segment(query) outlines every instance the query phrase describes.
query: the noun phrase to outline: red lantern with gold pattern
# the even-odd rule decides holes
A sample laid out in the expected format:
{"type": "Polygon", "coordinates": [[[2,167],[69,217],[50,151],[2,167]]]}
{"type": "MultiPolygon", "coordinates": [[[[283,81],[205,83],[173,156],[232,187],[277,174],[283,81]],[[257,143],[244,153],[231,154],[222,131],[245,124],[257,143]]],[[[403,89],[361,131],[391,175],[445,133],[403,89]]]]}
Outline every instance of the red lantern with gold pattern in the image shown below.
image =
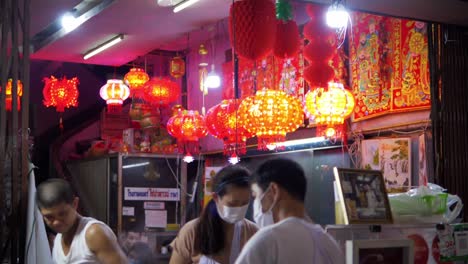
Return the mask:
{"type": "MultiPolygon", "coordinates": [[[[5,102],[6,110],[8,111],[12,111],[12,102],[13,98],[12,93],[13,88],[12,86],[13,82],[12,79],[8,79],[8,81],[6,85],[6,95],[5,102]]],[[[20,111],[21,107],[20,103],[21,101],[20,99],[23,93],[23,86],[21,81],[19,79],[17,82],[17,110],[20,111]]],[[[1,86],[0,88],[0,93],[1,91],[1,86]]]]}
{"type": "Polygon", "coordinates": [[[170,135],[177,139],[179,152],[185,154],[184,160],[190,163],[190,156],[193,161],[192,154],[199,154],[199,147],[198,143],[199,139],[207,135],[207,129],[204,117],[197,112],[199,111],[185,110],[179,110],[178,113],[170,118],[167,123],[167,129],[170,135]]]}
{"type": "Polygon", "coordinates": [[[254,135],[240,125],[237,111],[239,106],[238,100],[234,99],[229,100],[224,100],[219,104],[209,109],[206,115],[206,121],[208,132],[216,138],[223,140],[224,144],[224,154],[230,156],[234,154],[246,154],[246,140],[254,135]]]}
{"type": "Polygon", "coordinates": [[[71,78],[73,79],[68,79],[65,77],[58,79],[53,76],[49,78],[46,77],[42,80],[46,83],[43,89],[43,98],[44,96],[43,104],[47,107],[51,106],[56,107],[56,112],[64,112],[65,108],[74,107],[78,107],[78,99],[79,93],[77,85],[78,85],[79,81],[77,77],[71,78]]]}
{"type": "Polygon", "coordinates": [[[240,119],[241,126],[246,128],[251,133],[256,134],[258,141],[258,149],[262,150],[282,148],[282,144],[275,144],[284,141],[287,133],[295,131],[303,122],[304,115],[303,114],[302,104],[298,98],[287,94],[283,91],[279,90],[264,89],[257,92],[254,96],[250,96],[244,99],[241,103],[238,110],[240,119]]]}
{"type": "Polygon", "coordinates": [[[181,57],[177,56],[177,57],[172,58],[170,62],[170,75],[175,78],[179,78],[185,75],[185,62],[181,57]]]}
{"type": "Polygon", "coordinates": [[[144,96],[143,91],[144,86],[146,82],[150,79],[148,75],[143,69],[139,68],[131,68],[129,72],[124,76],[124,82],[129,86],[131,94],[135,96],[140,97],[144,96]]]}
{"type": "Polygon", "coordinates": [[[166,106],[174,102],[179,98],[180,94],[180,88],[178,84],[168,78],[155,77],[153,78],[145,84],[145,100],[149,102],[155,106],[166,106]]]}
{"type": "Polygon", "coordinates": [[[100,91],[100,95],[102,99],[106,101],[107,105],[107,111],[110,113],[117,113],[121,112],[123,102],[129,97],[130,93],[130,89],[120,80],[114,79],[109,79],[105,85],[101,87],[100,91]]]}

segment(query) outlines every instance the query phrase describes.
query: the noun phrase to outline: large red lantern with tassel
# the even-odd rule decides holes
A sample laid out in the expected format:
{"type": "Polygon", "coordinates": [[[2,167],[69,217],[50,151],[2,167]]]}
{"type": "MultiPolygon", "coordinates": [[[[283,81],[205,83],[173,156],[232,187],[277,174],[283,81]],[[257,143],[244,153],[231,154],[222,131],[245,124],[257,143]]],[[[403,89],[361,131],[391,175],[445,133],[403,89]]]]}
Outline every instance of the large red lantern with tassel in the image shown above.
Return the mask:
{"type": "Polygon", "coordinates": [[[270,0],[241,0],[235,2],[231,5],[229,19],[231,44],[239,56],[249,60],[255,61],[264,58],[272,52],[274,46],[276,35],[276,27],[275,4],[270,0]]]}
{"type": "MultiPolygon", "coordinates": [[[[12,111],[12,102],[13,98],[12,93],[13,88],[12,86],[13,82],[12,79],[8,79],[8,81],[6,85],[6,89],[5,94],[6,92],[5,102],[6,110],[8,111],[12,111]]],[[[23,86],[21,81],[19,79],[17,82],[17,110],[20,111],[21,107],[20,103],[21,101],[20,99],[23,93],[23,86]]],[[[0,93],[1,91],[1,86],[0,88],[0,93]]]]}
{"type": "Polygon", "coordinates": [[[185,154],[184,161],[189,162],[193,161],[193,155],[199,154],[199,145],[198,143],[199,139],[207,135],[207,129],[204,117],[199,114],[198,111],[186,110],[179,110],[178,113],[170,118],[167,123],[167,129],[170,135],[176,138],[179,152],[185,154]]]}
{"type": "Polygon", "coordinates": [[[179,98],[180,94],[180,88],[178,84],[168,78],[163,78],[155,77],[146,83],[145,88],[145,100],[149,102],[155,106],[166,106],[174,102],[179,98]]]}
{"type": "Polygon", "coordinates": [[[64,112],[65,108],[74,107],[78,107],[78,95],[79,97],[78,85],[79,81],[77,77],[71,78],[73,79],[68,79],[65,77],[58,79],[53,76],[49,78],[45,77],[44,79],[45,85],[43,89],[43,98],[44,96],[43,104],[47,107],[51,106],[56,107],[56,112],[64,112]]]}
{"type": "Polygon", "coordinates": [[[254,96],[249,96],[242,101],[239,107],[240,124],[250,132],[256,135],[258,140],[258,148],[261,150],[274,149],[280,147],[280,142],[284,141],[287,133],[295,131],[303,122],[304,117],[303,113],[302,104],[298,98],[287,94],[283,91],[265,89],[257,92],[254,96]]]}
{"type": "Polygon", "coordinates": [[[219,104],[209,109],[206,115],[206,121],[208,132],[216,138],[223,140],[224,144],[224,151],[225,155],[229,155],[246,154],[246,140],[254,135],[240,125],[238,112],[239,102],[235,99],[231,99],[229,100],[224,100],[219,104]]]}
{"type": "Polygon", "coordinates": [[[117,113],[121,112],[123,102],[129,97],[130,93],[130,89],[120,80],[114,79],[109,79],[106,84],[101,87],[100,91],[100,95],[102,99],[106,101],[107,105],[107,111],[110,113],[117,113]]]}
{"type": "Polygon", "coordinates": [[[142,97],[143,95],[143,89],[146,82],[150,79],[148,75],[143,69],[139,68],[131,68],[129,72],[124,76],[124,82],[129,86],[131,94],[138,97],[142,97]]]}

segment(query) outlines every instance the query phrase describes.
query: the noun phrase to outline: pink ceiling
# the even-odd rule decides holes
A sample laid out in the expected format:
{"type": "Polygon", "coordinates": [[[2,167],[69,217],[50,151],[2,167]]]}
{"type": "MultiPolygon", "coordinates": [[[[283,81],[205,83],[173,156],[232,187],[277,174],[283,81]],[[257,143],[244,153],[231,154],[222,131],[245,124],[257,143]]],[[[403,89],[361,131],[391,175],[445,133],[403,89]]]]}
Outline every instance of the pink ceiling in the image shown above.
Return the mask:
{"type": "MultiPolygon", "coordinates": [[[[190,7],[174,15],[171,7],[161,7],[156,4],[157,0],[119,0],[103,11],[87,21],[78,28],[41,49],[31,55],[32,59],[54,60],[81,63],[118,66],[126,63],[153,50],[163,47],[172,50],[177,50],[186,48],[182,41],[172,42],[183,37],[185,33],[195,30],[224,18],[228,16],[231,0],[201,0],[190,7]],[[81,58],[84,53],[118,34],[125,34],[124,40],[113,47],[85,61],[81,58]],[[165,44],[170,42],[177,44],[169,46],[165,44]]],[[[33,1],[32,33],[37,33],[67,10],[72,8],[81,1],[46,0],[48,1],[33,1]]]]}

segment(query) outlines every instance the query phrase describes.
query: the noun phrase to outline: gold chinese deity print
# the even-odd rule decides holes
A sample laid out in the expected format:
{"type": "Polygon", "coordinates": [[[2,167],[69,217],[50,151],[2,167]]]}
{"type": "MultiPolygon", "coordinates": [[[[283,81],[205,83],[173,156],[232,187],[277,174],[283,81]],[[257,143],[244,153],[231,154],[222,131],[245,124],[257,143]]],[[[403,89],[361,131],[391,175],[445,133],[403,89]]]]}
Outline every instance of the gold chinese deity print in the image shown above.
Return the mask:
{"type": "Polygon", "coordinates": [[[426,24],[422,22],[386,17],[354,12],[353,17],[354,24],[350,41],[350,53],[351,83],[356,102],[356,106],[353,115],[354,122],[392,112],[417,110],[430,107],[428,54],[427,49],[428,45],[427,41],[426,24]]]}

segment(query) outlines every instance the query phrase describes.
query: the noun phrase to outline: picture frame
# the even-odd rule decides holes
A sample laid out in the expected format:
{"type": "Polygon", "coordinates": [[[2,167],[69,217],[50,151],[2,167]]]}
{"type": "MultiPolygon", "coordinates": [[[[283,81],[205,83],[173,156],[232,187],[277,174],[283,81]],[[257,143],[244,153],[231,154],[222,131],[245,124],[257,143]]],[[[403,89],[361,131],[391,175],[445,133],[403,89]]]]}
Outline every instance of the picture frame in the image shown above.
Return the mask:
{"type": "Polygon", "coordinates": [[[393,220],[389,203],[383,175],[381,171],[373,170],[342,168],[334,167],[334,175],[337,188],[338,196],[343,214],[344,224],[392,224],[393,220]]]}
{"type": "Polygon", "coordinates": [[[390,240],[388,239],[381,239],[377,240],[346,240],[346,264],[355,264],[357,263],[362,264],[389,263],[410,264],[414,263],[414,241],[407,239],[390,240]]]}

